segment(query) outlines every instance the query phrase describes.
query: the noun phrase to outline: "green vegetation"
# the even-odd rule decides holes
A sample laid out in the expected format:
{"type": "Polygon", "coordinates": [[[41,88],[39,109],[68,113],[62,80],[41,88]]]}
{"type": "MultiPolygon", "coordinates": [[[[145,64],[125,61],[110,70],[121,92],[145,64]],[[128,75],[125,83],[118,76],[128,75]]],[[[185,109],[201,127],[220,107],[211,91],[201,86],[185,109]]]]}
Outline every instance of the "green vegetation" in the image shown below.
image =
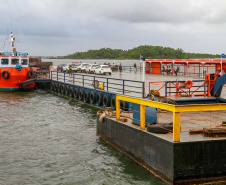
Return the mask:
{"type": "Polygon", "coordinates": [[[169,58],[174,59],[198,58],[219,58],[222,56],[220,55],[205,54],[195,53],[186,53],[181,49],[175,49],[168,47],[156,46],[147,45],[143,46],[140,46],[132,49],[126,50],[116,49],[106,48],[102,48],[98,50],[89,50],[86,52],[77,52],[73,54],[66,56],[60,58],[75,59],[140,59],[140,55],[144,56],[147,59],[165,59],[169,58]]]}

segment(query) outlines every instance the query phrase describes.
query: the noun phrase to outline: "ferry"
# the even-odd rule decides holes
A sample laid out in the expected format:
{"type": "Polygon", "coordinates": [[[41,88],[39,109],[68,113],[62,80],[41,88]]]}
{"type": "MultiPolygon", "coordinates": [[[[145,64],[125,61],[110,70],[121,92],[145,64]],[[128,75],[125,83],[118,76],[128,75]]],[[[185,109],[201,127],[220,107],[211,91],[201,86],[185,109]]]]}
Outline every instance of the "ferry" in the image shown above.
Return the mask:
{"type": "Polygon", "coordinates": [[[35,84],[34,79],[34,73],[31,67],[29,67],[29,58],[27,53],[25,53],[17,52],[14,43],[15,43],[15,39],[11,31],[9,42],[11,43],[12,51],[13,52],[0,52],[0,91],[10,91],[25,90],[34,88],[35,84]]]}

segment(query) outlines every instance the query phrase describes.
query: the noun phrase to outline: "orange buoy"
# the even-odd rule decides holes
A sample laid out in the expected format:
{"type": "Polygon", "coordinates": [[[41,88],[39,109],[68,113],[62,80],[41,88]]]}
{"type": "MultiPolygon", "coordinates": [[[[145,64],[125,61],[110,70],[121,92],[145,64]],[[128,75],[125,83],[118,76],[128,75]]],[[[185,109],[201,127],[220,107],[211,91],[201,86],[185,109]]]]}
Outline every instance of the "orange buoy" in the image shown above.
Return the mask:
{"type": "Polygon", "coordinates": [[[188,80],[186,81],[185,82],[185,88],[189,89],[192,88],[193,84],[192,80],[188,80]]]}

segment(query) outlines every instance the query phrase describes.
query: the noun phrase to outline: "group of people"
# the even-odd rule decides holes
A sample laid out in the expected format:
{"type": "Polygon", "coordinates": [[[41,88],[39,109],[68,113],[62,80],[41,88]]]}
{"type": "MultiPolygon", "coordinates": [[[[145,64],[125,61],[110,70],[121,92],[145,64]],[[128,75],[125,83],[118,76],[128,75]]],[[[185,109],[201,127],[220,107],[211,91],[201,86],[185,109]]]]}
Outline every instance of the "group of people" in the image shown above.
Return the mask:
{"type": "Polygon", "coordinates": [[[162,70],[163,75],[165,71],[167,75],[171,75],[169,74],[173,75],[175,73],[176,75],[176,77],[179,71],[179,67],[178,66],[175,70],[174,68],[170,68],[170,65],[169,67],[168,65],[166,70],[164,66],[163,65],[162,70]]]}

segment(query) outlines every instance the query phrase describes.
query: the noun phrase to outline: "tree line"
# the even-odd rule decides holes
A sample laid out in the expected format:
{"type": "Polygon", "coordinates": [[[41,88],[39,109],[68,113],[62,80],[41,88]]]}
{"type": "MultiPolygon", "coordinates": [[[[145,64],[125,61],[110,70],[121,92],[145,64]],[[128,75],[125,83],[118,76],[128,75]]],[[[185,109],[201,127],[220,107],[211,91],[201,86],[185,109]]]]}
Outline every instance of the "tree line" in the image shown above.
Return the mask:
{"type": "Polygon", "coordinates": [[[117,49],[106,48],[102,48],[98,50],[89,50],[86,52],[78,52],[61,57],[59,58],[72,59],[140,59],[140,55],[141,55],[147,59],[182,59],[191,58],[189,59],[196,58],[219,58],[222,56],[218,54],[216,55],[211,54],[191,53],[187,53],[185,52],[181,49],[175,49],[168,47],[146,45],[145,45],[144,46],[140,46],[132,49],[127,50],[117,49]]]}

